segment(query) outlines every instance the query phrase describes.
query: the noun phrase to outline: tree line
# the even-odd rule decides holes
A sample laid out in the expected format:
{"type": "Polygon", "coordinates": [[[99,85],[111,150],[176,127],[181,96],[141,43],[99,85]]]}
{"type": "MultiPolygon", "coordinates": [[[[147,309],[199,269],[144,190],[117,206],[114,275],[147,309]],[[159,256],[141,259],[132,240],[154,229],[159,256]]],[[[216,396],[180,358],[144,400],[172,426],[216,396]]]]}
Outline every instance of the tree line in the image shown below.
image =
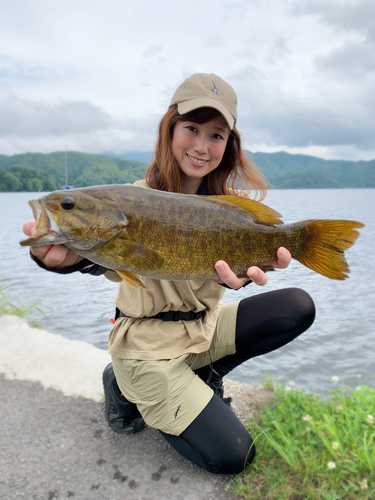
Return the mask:
{"type": "Polygon", "coordinates": [[[108,184],[117,184],[132,183],[139,179],[143,178],[147,165],[138,161],[98,155],[68,151],[67,155],[63,152],[56,152],[48,154],[31,153],[9,156],[0,155],[0,191],[50,191],[64,188],[66,180],[65,163],[67,159],[67,177],[69,186],[80,187],[108,184]]]}
{"type": "Polygon", "coordinates": [[[0,171],[0,192],[24,192],[53,191],[57,189],[56,183],[46,174],[31,169],[27,169],[20,167],[11,167],[3,171],[0,171]]]}
{"type": "MultiPolygon", "coordinates": [[[[144,177],[147,165],[141,161],[124,159],[125,154],[120,157],[90,154],[69,151],[66,155],[64,151],[46,154],[36,153],[28,153],[10,156],[0,155],[0,191],[49,191],[65,188],[65,163],[67,159],[68,175],[68,185],[76,187],[83,187],[96,185],[132,183],[144,177]]],[[[337,188],[375,188],[375,160],[367,161],[325,160],[321,158],[305,155],[294,155],[283,152],[272,153],[246,152],[254,161],[265,175],[269,182],[271,187],[278,189],[337,188]]],[[[144,160],[148,153],[139,153],[139,158],[144,160]]]]}

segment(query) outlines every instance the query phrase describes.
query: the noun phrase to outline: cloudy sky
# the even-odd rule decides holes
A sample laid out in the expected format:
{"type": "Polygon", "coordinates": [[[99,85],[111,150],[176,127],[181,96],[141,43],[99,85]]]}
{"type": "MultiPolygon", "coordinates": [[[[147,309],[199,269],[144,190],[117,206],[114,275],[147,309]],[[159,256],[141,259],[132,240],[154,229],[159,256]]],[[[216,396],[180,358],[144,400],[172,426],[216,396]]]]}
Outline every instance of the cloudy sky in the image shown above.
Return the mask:
{"type": "Polygon", "coordinates": [[[239,95],[238,126],[246,148],[252,151],[303,153],[330,159],[375,159],[375,0],[118,0],[0,0],[0,153],[9,155],[27,152],[49,152],[68,149],[90,153],[140,151],[152,151],[159,120],[165,112],[175,88],[187,77],[196,72],[216,73],[228,81],[239,95]]]}

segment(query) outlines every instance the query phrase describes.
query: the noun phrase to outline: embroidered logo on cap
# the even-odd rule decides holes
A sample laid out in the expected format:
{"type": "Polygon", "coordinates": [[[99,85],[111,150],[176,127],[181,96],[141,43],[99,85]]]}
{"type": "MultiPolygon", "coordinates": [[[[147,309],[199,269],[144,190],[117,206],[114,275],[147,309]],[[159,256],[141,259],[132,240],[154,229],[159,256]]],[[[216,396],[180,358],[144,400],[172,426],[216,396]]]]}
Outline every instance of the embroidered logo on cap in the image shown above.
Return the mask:
{"type": "Polygon", "coordinates": [[[215,95],[218,95],[218,89],[216,87],[215,83],[213,82],[212,81],[213,85],[211,88],[211,92],[215,95]]]}

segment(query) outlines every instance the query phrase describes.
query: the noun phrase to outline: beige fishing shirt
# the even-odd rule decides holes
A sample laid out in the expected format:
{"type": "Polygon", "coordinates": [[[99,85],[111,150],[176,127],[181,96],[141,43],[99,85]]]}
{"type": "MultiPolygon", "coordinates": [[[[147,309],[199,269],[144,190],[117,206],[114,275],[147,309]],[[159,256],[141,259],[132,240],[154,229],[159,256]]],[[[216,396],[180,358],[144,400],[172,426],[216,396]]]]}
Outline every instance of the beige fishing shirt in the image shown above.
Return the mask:
{"type": "MultiPolygon", "coordinates": [[[[178,281],[157,280],[143,277],[146,289],[132,287],[125,282],[113,271],[109,271],[104,275],[112,281],[120,282],[115,298],[116,306],[128,317],[121,317],[116,321],[109,338],[109,353],[114,356],[123,359],[154,360],[175,358],[188,353],[201,353],[209,349],[215,329],[225,288],[211,280],[200,280],[178,281]],[[200,320],[174,322],[146,318],[167,311],[206,311],[205,315],[200,320]]],[[[139,186],[147,187],[146,181],[142,180],[134,183],[139,186]]]]}

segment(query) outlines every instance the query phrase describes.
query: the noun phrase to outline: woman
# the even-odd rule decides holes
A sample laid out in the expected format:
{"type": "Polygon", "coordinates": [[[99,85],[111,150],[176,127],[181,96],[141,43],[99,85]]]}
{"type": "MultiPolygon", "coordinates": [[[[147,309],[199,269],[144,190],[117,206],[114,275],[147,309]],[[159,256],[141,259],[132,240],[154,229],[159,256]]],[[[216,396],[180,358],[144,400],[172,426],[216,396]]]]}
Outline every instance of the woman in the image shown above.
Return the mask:
{"type": "MultiPolygon", "coordinates": [[[[185,457],[207,470],[217,473],[239,473],[254,459],[255,447],[249,434],[237,418],[223,392],[223,377],[246,360],[277,349],[291,341],[311,326],[315,315],[314,304],[307,293],[298,289],[287,289],[261,294],[227,305],[220,303],[226,287],[237,289],[252,283],[264,286],[268,276],[258,267],[249,267],[248,278],[238,278],[223,260],[215,263],[220,282],[209,280],[167,281],[144,278],[146,289],[132,287],[121,281],[116,294],[117,318],[108,342],[113,362],[104,369],[103,380],[106,398],[106,419],[113,430],[122,433],[133,433],[142,430],[145,423],[159,430],[168,442],[185,457]]],[[[137,181],[136,185],[160,190],[202,195],[238,195],[235,184],[239,182],[264,197],[267,184],[259,170],[247,160],[242,151],[240,137],[235,125],[237,117],[237,97],[231,86],[214,74],[195,74],[183,82],[174,94],[169,109],[161,121],[154,159],[143,181],[137,181]]],[[[104,273],[108,279],[119,281],[118,275],[81,257],[63,246],[31,248],[33,258],[44,268],[60,273],[79,271],[98,275],[104,273]]],[[[276,268],[286,268],[292,259],[286,248],[279,248],[276,261],[269,263],[276,268]]],[[[25,235],[33,234],[34,222],[24,225],[25,235]]]]}

